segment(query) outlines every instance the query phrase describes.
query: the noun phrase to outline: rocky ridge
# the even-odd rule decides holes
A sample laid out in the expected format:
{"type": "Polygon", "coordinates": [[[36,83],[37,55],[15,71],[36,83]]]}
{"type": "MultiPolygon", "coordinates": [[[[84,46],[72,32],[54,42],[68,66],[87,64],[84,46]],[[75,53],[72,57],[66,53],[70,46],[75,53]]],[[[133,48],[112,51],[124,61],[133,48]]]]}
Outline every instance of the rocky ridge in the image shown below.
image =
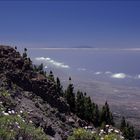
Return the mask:
{"type": "Polygon", "coordinates": [[[5,106],[7,111],[9,110],[13,110],[16,112],[22,112],[20,111],[27,113],[26,118],[26,119],[31,121],[36,127],[41,127],[48,136],[50,139],[59,140],[63,139],[67,139],[67,136],[71,133],[73,128],[77,128],[81,126],[86,125],[86,122],[82,120],[72,113],[70,111],[69,106],[63,97],[60,96],[55,90],[55,83],[52,81],[46,76],[40,73],[33,70],[33,66],[32,62],[29,58],[21,56],[19,52],[18,52],[13,48],[9,46],[0,46],[0,91],[1,94],[3,90],[6,90],[10,95],[8,99],[2,96],[2,93],[0,96],[0,100],[4,106],[5,106]]]}

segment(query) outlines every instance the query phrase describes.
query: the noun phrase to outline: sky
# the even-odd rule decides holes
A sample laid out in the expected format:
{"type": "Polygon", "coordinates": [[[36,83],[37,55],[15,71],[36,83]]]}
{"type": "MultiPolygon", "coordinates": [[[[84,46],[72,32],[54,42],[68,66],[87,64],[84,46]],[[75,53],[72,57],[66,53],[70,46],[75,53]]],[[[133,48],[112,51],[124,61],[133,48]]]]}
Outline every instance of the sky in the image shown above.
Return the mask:
{"type": "Polygon", "coordinates": [[[86,1],[82,0],[82,1],[45,1],[29,0],[31,1],[18,1],[0,1],[0,44],[12,45],[15,46],[31,48],[43,47],[68,47],[87,46],[99,48],[140,48],[140,2],[136,0],[134,1],[129,0],[129,1],[124,0],[124,1],[117,0],[115,1],[95,1],[97,0],[91,1],[92,0],[86,1]]]}

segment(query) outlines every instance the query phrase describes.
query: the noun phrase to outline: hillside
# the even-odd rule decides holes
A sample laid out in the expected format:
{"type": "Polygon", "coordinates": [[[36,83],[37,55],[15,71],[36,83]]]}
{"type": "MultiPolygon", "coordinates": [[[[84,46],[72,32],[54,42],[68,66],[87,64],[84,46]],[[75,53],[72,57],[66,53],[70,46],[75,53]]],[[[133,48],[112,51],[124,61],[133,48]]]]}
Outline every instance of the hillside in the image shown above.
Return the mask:
{"type": "MultiPolygon", "coordinates": [[[[59,80],[55,80],[52,72],[47,74],[43,69],[43,65],[35,66],[27,55],[27,49],[24,49],[23,55],[20,54],[15,47],[15,49],[9,46],[0,46],[0,108],[0,135],[2,140],[44,140],[42,139],[66,140],[69,136],[78,132],[82,135],[88,129],[92,130],[91,132],[96,133],[96,137],[101,138],[105,138],[109,140],[109,136],[110,134],[110,139],[115,138],[119,140],[124,139],[121,131],[113,126],[113,122],[112,118],[111,113],[108,108],[108,113],[109,115],[106,121],[104,116],[101,120],[104,120],[104,130],[102,129],[101,124],[103,125],[103,121],[97,124],[98,129],[94,127],[96,123],[95,120],[90,120],[91,115],[89,118],[89,112],[93,111],[93,108],[88,112],[86,117],[81,115],[83,113],[76,111],[72,105],[71,100],[71,95],[66,97],[62,94],[66,93],[60,88],[62,88],[59,80]],[[73,133],[73,128],[82,128],[77,130],[73,133]]],[[[90,103],[87,105],[97,106],[93,103],[91,103],[90,98],[85,95],[83,99],[87,99],[90,103]]],[[[68,87],[70,87],[66,90],[67,94],[73,89],[70,78],[70,83],[68,87]]],[[[79,136],[78,138],[74,140],[80,140],[79,136]]],[[[108,106],[107,102],[104,107],[108,106]]],[[[76,97],[74,97],[74,100],[77,100],[76,97]]],[[[68,139],[73,139],[72,136],[68,139]]],[[[100,119],[96,117],[97,121],[100,119]]],[[[88,137],[87,140],[91,140],[88,137]]],[[[86,135],[91,135],[90,133],[86,135]]]]}

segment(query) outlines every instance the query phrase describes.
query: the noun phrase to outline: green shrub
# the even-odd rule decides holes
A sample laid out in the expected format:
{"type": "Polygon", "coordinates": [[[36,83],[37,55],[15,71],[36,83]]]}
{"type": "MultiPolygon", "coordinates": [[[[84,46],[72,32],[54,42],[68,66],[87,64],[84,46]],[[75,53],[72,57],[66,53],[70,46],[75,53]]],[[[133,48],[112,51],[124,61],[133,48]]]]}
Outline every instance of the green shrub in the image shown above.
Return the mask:
{"type": "Polygon", "coordinates": [[[91,132],[81,128],[77,129],[75,129],[72,135],[72,136],[69,137],[68,140],[99,140],[99,138],[96,134],[92,134],[91,132]]]}
{"type": "Polygon", "coordinates": [[[4,90],[1,92],[1,96],[4,97],[9,97],[10,95],[8,91],[4,90]]]}
{"type": "Polygon", "coordinates": [[[92,131],[86,130],[82,128],[77,128],[79,129],[74,129],[73,134],[67,138],[69,139],[67,140],[124,140],[124,139],[121,135],[113,133],[107,134],[100,134],[97,132],[92,133],[94,132],[92,131]]]}
{"type": "Polygon", "coordinates": [[[13,140],[20,139],[37,140],[48,140],[47,137],[41,128],[35,128],[35,126],[33,126],[33,124],[25,122],[25,120],[19,116],[15,115],[1,115],[0,118],[0,138],[3,140],[13,140]]]}
{"type": "Polygon", "coordinates": [[[119,135],[118,137],[116,134],[109,134],[105,136],[104,139],[105,140],[122,140],[119,135]]]}
{"type": "Polygon", "coordinates": [[[12,100],[10,93],[8,91],[1,89],[0,90],[0,100],[1,100],[4,107],[7,108],[14,108],[16,106],[16,102],[12,100]]]}

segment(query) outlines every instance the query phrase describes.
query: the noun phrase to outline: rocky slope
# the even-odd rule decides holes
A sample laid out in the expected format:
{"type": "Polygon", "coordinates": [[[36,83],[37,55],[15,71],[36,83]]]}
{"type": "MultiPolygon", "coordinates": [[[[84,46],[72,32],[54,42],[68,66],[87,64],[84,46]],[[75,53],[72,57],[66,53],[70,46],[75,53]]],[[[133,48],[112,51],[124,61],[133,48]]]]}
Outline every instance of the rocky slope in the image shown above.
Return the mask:
{"type": "Polygon", "coordinates": [[[46,76],[45,76],[39,72],[34,71],[33,65],[30,59],[31,58],[24,57],[20,55],[21,54],[11,47],[7,46],[0,46],[0,101],[6,109],[6,111],[13,110],[18,113],[19,112],[23,112],[27,113],[25,119],[30,120],[36,127],[40,126],[50,139],[60,140],[62,139],[66,139],[69,134],[71,133],[73,128],[82,126],[86,124],[86,123],[77,117],[77,116],[70,112],[69,106],[66,102],[65,99],[58,94],[55,89],[55,82],[51,80],[46,76]],[[9,95],[10,96],[4,95],[2,95],[3,91],[6,91],[9,95]]]}

